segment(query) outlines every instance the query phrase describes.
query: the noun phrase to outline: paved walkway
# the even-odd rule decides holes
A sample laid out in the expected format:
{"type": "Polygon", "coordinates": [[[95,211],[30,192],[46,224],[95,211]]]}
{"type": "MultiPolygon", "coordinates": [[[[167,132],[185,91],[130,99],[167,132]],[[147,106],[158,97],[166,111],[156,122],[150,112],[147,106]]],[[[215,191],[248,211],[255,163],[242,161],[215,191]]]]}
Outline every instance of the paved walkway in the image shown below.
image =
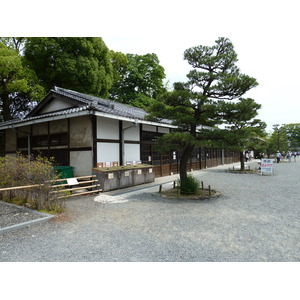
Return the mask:
{"type": "MultiPolygon", "coordinates": [[[[224,261],[239,262],[266,262],[275,261],[300,262],[299,224],[300,162],[274,164],[275,176],[225,173],[226,165],[210,169],[195,171],[194,175],[208,185],[222,193],[220,197],[202,201],[180,201],[161,198],[157,193],[159,184],[165,183],[164,188],[171,187],[171,182],[177,179],[178,175],[161,178],[152,184],[102,194],[96,198],[89,196],[68,200],[66,213],[47,222],[5,233],[0,235],[0,261],[95,261],[102,262],[141,261],[155,261],[220,262],[224,261]]],[[[258,162],[252,162],[254,166],[258,162]]]]}

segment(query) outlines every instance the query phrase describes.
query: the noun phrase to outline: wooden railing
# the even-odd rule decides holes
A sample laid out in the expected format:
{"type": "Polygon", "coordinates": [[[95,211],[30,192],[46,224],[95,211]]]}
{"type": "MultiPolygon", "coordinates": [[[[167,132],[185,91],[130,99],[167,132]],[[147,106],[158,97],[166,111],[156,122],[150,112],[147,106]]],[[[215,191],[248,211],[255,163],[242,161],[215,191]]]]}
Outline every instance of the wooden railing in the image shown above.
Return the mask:
{"type": "Polygon", "coordinates": [[[88,194],[94,193],[98,193],[102,191],[103,190],[99,188],[101,184],[97,184],[98,180],[99,179],[93,179],[97,176],[95,175],[92,175],[88,176],[84,176],[65,179],[60,179],[52,181],[54,183],[64,182],[67,181],[67,183],[57,184],[55,184],[51,187],[58,190],[54,191],[56,190],[49,192],[52,194],[66,193],[67,191],[68,195],[66,196],[60,196],[55,198],[60,198],[69,197],[88,194]],[[88,190],[86,191],[82,191],[83,189],[88,190]],[[69,180],[72,179],[72,182],[69,180]],[[72,192],[77,191],[74,193],[72,192]]]}
{"type": "Polygon", "coordinates": [[[99,179],[95,179],[96,175],[92,175],[88,176],[85,176],[70,178],[54,180],[49,181],[44,184],[39,184],[23,186],[10,187],[6,188],[0,188],[0,193],[8,191],[12,192],[16,190],[28,189],[32,188],[45,186],[45,184],[52,184],[51,188],[54,189],[50,193],[50,195],[58,195],[57,199],[88,194],[94,193],[98,193],[103,190],[99,188],[101,184],[97,184],[98,180],[99,179]],[[63,192],[64,196],[60,196],[63,192]],[[66,182],[68,183],[61,183],[66,182]]]}

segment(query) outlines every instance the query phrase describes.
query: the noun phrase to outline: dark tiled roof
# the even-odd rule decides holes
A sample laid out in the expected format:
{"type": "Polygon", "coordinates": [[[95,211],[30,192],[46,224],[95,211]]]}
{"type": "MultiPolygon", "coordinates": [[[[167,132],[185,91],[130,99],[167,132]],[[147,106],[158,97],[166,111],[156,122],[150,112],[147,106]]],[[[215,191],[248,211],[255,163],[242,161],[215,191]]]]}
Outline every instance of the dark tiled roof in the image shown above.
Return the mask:
{"type": "MultiPolygon", "coordinates": [[[[144,120],[147,113],[143,110],[139,108],[109,100],[104,99],[70,90],[58,87],[54,87],[48,94],[24,119],[20,119],[7,121],[0,124],[0,128],[15,124],[19,124],[24,122],[28,122],[45,118],[71,114],[76,112],[89,111],[93,110],[97,112],[101,112],[105,114],[113,115],[117,117],[123,117],[138,120],[144,120]],[[51,98],[56,97],[54,96],[61,97],[60,96],[66,99],[70,99],[71,101],[76,102],[76,106],[72,108],[61,110],[62,111],[51,112],[39,115],[38,113],[39,109],[43,107],[49,100],[51,98]]],[[[172,121],[164,119],[159,122],[170,125],[172,121]]]]}
{"type": "Polygon", "coordinates": [[[71,98],[80,102],[84,105],[88,105],[92,108],[96,109],[96,111],[102,112],[114,115],[131,118],[140,119],[144,119],[146,115],[145,111],[139,108],[128,105],[122,104],[114,101],[101,98],[65,89],[57,87],[56,86],[54,90],[56,94],[71,98]]]}
{"type": "Polygon", "coordinates": [[[46,113],[48,114],[39,115],[32,117],[26,117],[22,119],[15,119],[7,121],[0,123],[0,128],[2,127],[25,122],[28,122],[45,118],[50,117],[54,117],[62,115],[67,115],[69,114],[83,111],[88,110],[88,106],[81,106],[83,107],[72,108],[56,112],[46,113]]]}

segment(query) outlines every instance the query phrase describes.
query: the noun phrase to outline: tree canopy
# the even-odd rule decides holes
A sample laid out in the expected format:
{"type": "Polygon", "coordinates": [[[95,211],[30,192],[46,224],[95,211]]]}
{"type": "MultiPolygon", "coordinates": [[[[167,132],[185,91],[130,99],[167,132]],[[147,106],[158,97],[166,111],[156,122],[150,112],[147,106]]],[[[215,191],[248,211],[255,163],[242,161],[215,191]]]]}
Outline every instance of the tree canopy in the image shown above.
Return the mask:
{"type": "Polygon", "coordinates": [[[300,150],[300,123],[293,123],[289,124],[283,124],[283,131],[285,132],[287,140],[287,144],[288,144],[290,150],[300,150]]]}
{"type": "Polygon", "coordinates": [[[24,49],[25,44],[26,40],[26,38],[24,37],[1,37],[0,40],[0,42],[7,46],[8,47],[15,50],[20,54],[24,49]]]}
{"type": "Polygon", "coordinates": [[[219,38],[213,46],[199,46],[188,49],[184,52],[184,57],[193,68],[187,75],[187,83],[174,83],[174,91],[165,94],[159,98],[159,102],[152,105],[149,110],[149,119],[160,119],[164,118],[171,119],[175,125],[179,126],[177,132],[173,132],[162,137],[160,141],[166,148],[166,143],[170,147],[175,147],[179,139],[183,152],[180,161],[180,176],[181,180],[187,179],[187,162],[192,153],[194,147],[213,140],[225,140],[217,129],[208,129],[207,126],[212,127],[223,122],[221,115],[221,101],[238,99],[248,91],[258,85],[256,79],[241,73],[236,64],[238,60],[237,55],[230,40],[226,38],[219,38]]]}
{"type": "Polygon", "coordinates": [[[135,54],[123,54],[119,52],[112,52],[112,60],[114,68],[114,81],[110,91],[110,99],[123,103],[143,108],[148,106],[156,99],[158,95],[166,91],[164,87],[163,80],[165,76],[164,68],[159,64],[159,60],[156,54],[152,53],[152,54],[139,55],[135,54]]]}
{"type": "Polygon", "coordinates": [[[55,85],[74,90],[80,92],[102,97],[108,97],[108,92],[112,84],[113,71],[111,63],[109,50],[101,38],[87,37],[75,37],[71,38],[65,37],[34,37],[27,38],[24,53],[27,65],[36,72],[40,82],[46,90],[50,90],[55,85]]]}
{"type": "Polygon", "coordinates": [[[34,72],[23,66],[21,57],[19,56],[17,51],[6,46],[0,42],[0,91],[1,119],[5,121],[18,117],[22,117],[26,112],[30,111],[35,102],[40,100],[45,92],[43,88],[36,83],[37,79],[35,76],[34,72]]]}
{"type": "Polygon", "coordinates": [[[255,119],[261,106],[260,104],[256,103],[253,99],[249,98],[241,98],[236,102],[226,102],[224,101],[220,102],[220,107],[221,115],[223,120],[227,125],[227,130],[223,131],[224,136],[224,140],[227,146],[231,149],[240,152],[241,171],[245,169],[244,161],[244,157],[243,152],[248,149],[255,149],[256,145],[260,145],[266,135],[265,129],[267,125],[259,119],[255,119]]]}
{"type": "Polygon", "coordinates": [[[285,153],[290,150],[291,151],[300,151],[300,123],[293,123],[289,124],[284,124],[280,126],[279,124],[275,125],[272,126],[274,126],[274,130],[268,139],[268,155],[273,154],[278,150],[282,153],[285,153]]]}
{"type": "Polygon", "coordinates": [[[33,104],[42,99],[45,93],[56,85],[71,89],[76,91],[110,99],[142,108],[149,106],[156,98],[160,94],[166,91],[163,82],[165,74],[156,54],[139,55],[110,51],[101,38],[83,37],[12,37],[8,38],[0,38],[0,42],[13,55],[2,55],[2,78],[8,75],[3,73],[9,69],[5,65],[15,66],[19,71],[15,70],[13,79],[8,78],[4,79],[10,83],[10,90],[2,88],[2,99],[9,96],[11,100],[3,101],[3,113],[6,119],[18,117],[28,112],[33,104]],[[21,79],[25,79],[32,91],[25,92],[26,87],[21,85],[21,79]],[[14,58],[14,63],[8,62],[14,58]],[[12,81],[15,87],[12,88],[12,81]]]}

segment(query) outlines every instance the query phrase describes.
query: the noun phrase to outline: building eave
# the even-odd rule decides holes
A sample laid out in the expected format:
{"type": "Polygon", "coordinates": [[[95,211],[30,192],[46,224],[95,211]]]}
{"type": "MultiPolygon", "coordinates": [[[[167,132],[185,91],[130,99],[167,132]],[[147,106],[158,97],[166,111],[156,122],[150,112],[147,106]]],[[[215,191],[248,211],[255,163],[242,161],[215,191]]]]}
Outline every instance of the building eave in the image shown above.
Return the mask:
{"type": "Polygon", "coordinates": [[[100,117],[130,122],[141,124],[171,128],[176,128],[178,127],[170,124],[155,122],[144,120],[133,118],[119,116],[96,111],[94,110],[83,110],[85,111],[80,111],[66,114],[62,114],[54,116],[39,117],[29,120],[23,119],[25,120],[17,120],[14,122],[9,122],[9,124],[3,126],[2,127],[0,123],[0,130],[4,130],[9,129],[21,127],[53,121],[71,118],[82,116],[90,115],[94,115],[100,117]]]}

